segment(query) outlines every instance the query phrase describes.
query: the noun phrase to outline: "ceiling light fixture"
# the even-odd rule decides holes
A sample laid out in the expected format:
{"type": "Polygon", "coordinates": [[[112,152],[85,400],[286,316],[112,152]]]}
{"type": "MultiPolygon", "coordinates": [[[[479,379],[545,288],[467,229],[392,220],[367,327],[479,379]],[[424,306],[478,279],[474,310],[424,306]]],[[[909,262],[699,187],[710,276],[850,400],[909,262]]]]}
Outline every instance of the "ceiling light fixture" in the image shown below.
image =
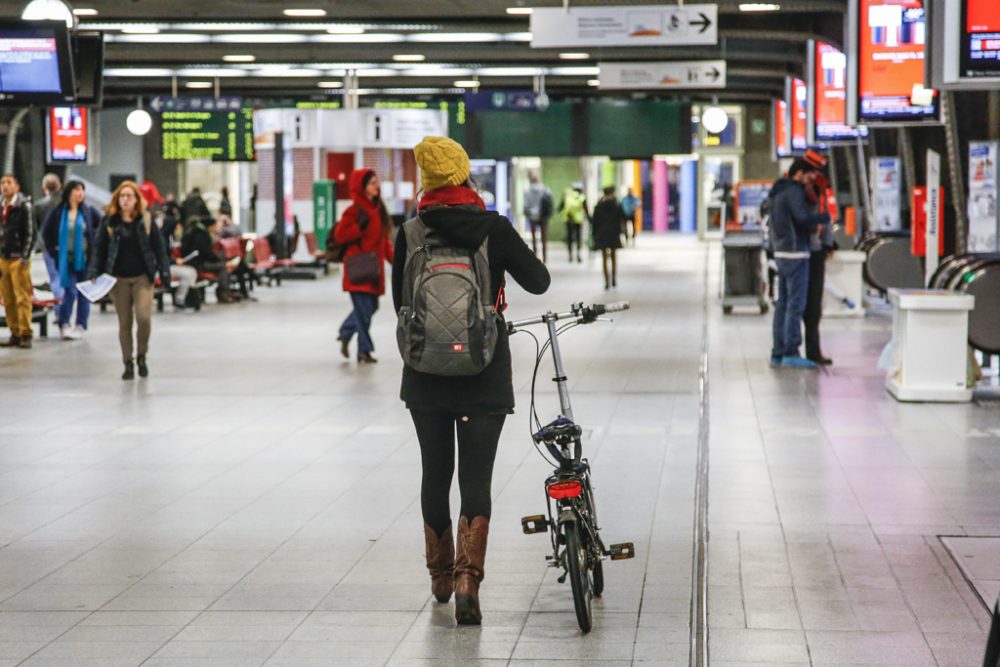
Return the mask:
{"type": "Polygon", "coordinates": [[[327,14],[326,10],[315,8],[290,8],[282,11],[285,16],[296,18],[310,18],[325,17],[327,14]]]}
{"type": "Polygon", "coordinates": [[[713,134],[718,134],[724,131],[729,123],[729,118],[727,112],[722,108],[718,106],[710,106],[704,110],[701,119],[702,124],[707,131],[713,134]]]}
{"type": "Polygon", "coordinates": [[[600,85],[600,80],[598,79],[591,79],[587,81],[587,85],[591,87],[599,87],[600,85]]]}
{"type": "Polygon", "coordinates": [[[217,35],[212,38],[212,42],[225,43],[231,43],[254,44],[264,43],[271,44],[302,43],[308,41],[309,38],[305,35],[292,33],[249,33],[245,34],[233,33],[231,34],[223,34],[217,35]]]}
{"type": "Polygon", "coordinates": [[[533,9],[529,7],[508,7],[505,12],[509,15],[524,16],[528,16],[533,13],[533,9]]]}
{"type": "Polygon", "coordinates": [[[339,26],[334,26],[326,28],[326,32],[330,34],[336,34],[353,35],[362,34],[366,31],[363,27],[357,26],[341,25],[339,26]]]}
{"type": "Polygon", "coordinates": [[[142,108],[137,108],[130,112],[126,118],[126,126],[129,132],[136,136],[145,136],[151,129],[153,124],[153,120],[150,114],[142,108]]]}
{"type": "Polygon", "coordinates": [[[222,59],[224,62],[239,63],[247,63],[256,61],[256,56],[247,54],[246,55],[234,54],[229,55],[224,55],[222,59]]]}
{"type": "Polygon", "coordinates": [[[459,88],[477,88],[480,86],[480,82],[476,80],[458,80],[454,81],[454,85],[459,88]]]}
{"type": "Polygon", "coordinates": [[[98,10],[93,8],[76,8],[72,10],[74,15],[80,17],[89,17],[98,15],[98,10]]]}
{"type": "Polygon", "coordinates": [[[426,56],[421,54],[397,54],[393,56],[393,60],[397,62],[422,62],[426,60],[426,56]]]}
{"type": "Polygon", "coordinates": [[[61,0],[31,0],[24,9],[21,14],[21,19],[31,21],[47,20],[65,22],[68,28],[72,28],[75,23],[75,18],[70,6],[61,0]]]}
{"type": "Polygon", "coordinates": [[[340,43],[353,44],[376,43],[396,43],[405,41],[405,35],[394,33],[377,33],[349,34],[334,33],[330,34],[317,35],[310,40],[326,43],[340,43]]]}
{"type": "Polygon", "coordinates": [[[185,87],[191,89],[207,89],[212,88],[213,84],[211,82],[203,81],[191,81],[185,83],[185,87]]]}
{"type": "Polygon", "coordinates": [[[590,58],[590,54],[582,52],[565,52],[559,54],[559,58],[565,60],[586,60],[590,58]]]}
{"type": "Polygon", "coordinates": [[[415,33],[408,35],[408,41],[416,42],[439,43],[471,43],[494,42],[503,41],[503,35],[496,33],[480,32],[476,33],[462,32],[434,32],[430,33],[415,33]]]}
{"type": "Polygon", "coordinates": [[[321,88],[332,88],[336,89],[339,88],[343,88],[343,81],[320,81],[317,85],[321,88]]]}
{"type": "Polygon", "coordinates": [[[779,4],[773,3],[763,3],[755,2],[753,3],[741,3],[739,6],[739,10],[743,12],[771,12],[778,11],[782,8],[779,4]]]}
{"type": "Polygon", "coordinates": [[[173,44],[184,44],[207,43],[212,39],[207,35],[199,34],[177,33],[138,33],[134,34],[112,36],[110,41],[122,43],[150,43],[173,44]]]}
{"type": "Polygon", "coordinates": [[[121,32],[124,34],[156,34],[160,32],[158,27],[147,25],[134,25],[132,26],[126,26],[121,28],[121,32]]]}

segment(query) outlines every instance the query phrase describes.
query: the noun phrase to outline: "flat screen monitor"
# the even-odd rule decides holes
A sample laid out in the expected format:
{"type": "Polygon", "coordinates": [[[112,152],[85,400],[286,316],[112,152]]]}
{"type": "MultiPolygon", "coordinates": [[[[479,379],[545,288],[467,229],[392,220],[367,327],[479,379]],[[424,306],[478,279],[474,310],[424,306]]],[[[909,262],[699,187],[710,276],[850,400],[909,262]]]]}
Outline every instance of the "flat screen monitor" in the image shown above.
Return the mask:
{"type": "Polygon", "coordinates": [[[104,46],[102,33],[79,33],[73,36],[73,63],[76,80],[76,104],[94,107],[100,107],[102,103],[103,91],[104,46]]]}
{"type": "Polygon", "coordinates": [[[810,121],[808,125],[810,143],[819,144],[827,144],[854,140],[858,137],[867,137],[868,131],[865,126],[855,127],[847,124],[847,59],[844,53],[828,43],[814,40],[811,47],[808,73],[810,77],[810,100],[809,105],[810,121]]]}
{"type": "Polygon", "coordinates": [[[90,154],[91,137],[90,136],[89,111],[86,107],[78,106],[68,106],[64,107],[50,107],[47,116],[47,163],[86,163],[90,154]]]}
{"type": "Polygon", "coordinates": [[[76,92],[74,83],[69,39],[65,24],[61,22],[39,22],[3,20],[0,24],[0,103],[10,106],[22,106],[36,104],[59,104],[73,101],[76,92]]]}
{"type": "Polygon", "coordinates": [[[791,118],[791,148],[793,153],[804,153],[808,148],[807,125],[807,118],[808,114],[807,107],[808,88],[804,81],[796,77],[790,77],[788,99],[791,118]]]}
{"type": "Polygon", "coordinates": [[[961,72],[964,77],[977,78],[1000,76],[1000,0],[966,0],[963,7],[962,25],[963,29],[961,60],[961,72]]]}
{"type": "Polygon", "coordinates": [[[791,156],[791,152],[788,128],[788,103],[783,99],[774,100],[773,119],[774,153],[776,158],[785,158],[791,156]]]}
{"type": "Polygon", "coordinates": [[[852,37],[857,48],[856,93],[856,117],[859,124],[901,123],[907,124],[938,120],[939,97],[935,94],[930,105],[915,105],[910,101],[915,89],[925,87],[925,65],[927,30],[924,0],[852,0],[850,15],[857,20],[852,37]]]}

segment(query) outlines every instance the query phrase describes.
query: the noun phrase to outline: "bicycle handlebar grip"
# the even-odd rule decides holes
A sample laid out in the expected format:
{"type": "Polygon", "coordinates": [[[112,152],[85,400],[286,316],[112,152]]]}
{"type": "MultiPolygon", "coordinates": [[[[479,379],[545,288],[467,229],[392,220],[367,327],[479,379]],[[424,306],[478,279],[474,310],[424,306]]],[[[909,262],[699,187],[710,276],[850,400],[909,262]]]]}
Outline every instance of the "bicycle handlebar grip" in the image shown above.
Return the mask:
{"type": "Polygon", "coordinates": [[[603,305],[595,305],[594,308],[598,315],[609,313],[624,311],[630,309],[630,302],[624,301],[603,305]]]}

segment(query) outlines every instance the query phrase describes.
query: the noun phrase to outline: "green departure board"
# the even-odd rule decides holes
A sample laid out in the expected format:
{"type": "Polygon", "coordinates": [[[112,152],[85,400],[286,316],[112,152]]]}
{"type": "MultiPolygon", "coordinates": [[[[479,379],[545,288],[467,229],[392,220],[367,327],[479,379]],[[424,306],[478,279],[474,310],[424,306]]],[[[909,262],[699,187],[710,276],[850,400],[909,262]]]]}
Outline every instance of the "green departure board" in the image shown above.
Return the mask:
{"type": "Polygon", "coordinates": [[[255,161],[252,109],[241,109],[234,111],[165,111],[161,115],[162,158],[168,160],[209,159],[215,161],[255,161]]]}

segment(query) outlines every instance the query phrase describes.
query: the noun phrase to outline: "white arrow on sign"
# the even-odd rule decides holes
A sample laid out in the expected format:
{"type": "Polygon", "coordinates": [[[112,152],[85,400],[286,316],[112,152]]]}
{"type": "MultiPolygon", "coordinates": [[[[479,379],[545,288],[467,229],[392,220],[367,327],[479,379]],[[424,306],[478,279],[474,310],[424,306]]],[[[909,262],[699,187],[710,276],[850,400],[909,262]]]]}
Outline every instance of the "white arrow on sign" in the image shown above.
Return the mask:
{"type": "Polygon", "coordinates": [[[599,79],[601,89],[625,89],[634,90],[726,88],[726,61],[721,60],[700,61],[647,62],[625,63],[601,63],[599,79]]]}
{"type": "Polygon", "coordinates": [[[714,45],[718,43],[718,6],[714,4],[687,4],[682,7],[657,5],[606,7],[548,8],[535,8],[531,16],[532,48],[547,48],[621,46],[659,46],[714,45]]]}

